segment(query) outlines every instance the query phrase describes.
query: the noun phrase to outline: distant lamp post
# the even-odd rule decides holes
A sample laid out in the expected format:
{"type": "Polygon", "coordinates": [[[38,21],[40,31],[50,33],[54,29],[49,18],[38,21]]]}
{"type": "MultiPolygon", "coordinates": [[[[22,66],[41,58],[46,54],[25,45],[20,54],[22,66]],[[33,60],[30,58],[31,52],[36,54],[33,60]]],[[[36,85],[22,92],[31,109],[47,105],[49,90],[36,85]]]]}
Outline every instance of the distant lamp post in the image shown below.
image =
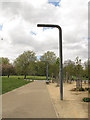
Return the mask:
{"type": "Polygon", "coordinates": [[[55,27],[59,29],[59,52],[60,60],[59,58],[60,64],[60,73],[59,71],[60,77],[60,97],[62,101],[63,99],[63,71],[62,58],[62,30],[60,26],[59,25],[45,24],[37,24],[37,27],[55,27]]]}
{"type": "Polygon", "coordinates": [[[48,67],[49,61],[45,60],[47,61],[41,61],[45,63],[46,63],[46,83],[49,84],[48,73],[48,67]]]}
{"type": "Polygon", "coordinates": [[[45,75],[47,75],[46,79],[48,80],[46,81],[50,81],[48,79],[48,61],[46,62],[47,64],[47,74],[45,75]]]}

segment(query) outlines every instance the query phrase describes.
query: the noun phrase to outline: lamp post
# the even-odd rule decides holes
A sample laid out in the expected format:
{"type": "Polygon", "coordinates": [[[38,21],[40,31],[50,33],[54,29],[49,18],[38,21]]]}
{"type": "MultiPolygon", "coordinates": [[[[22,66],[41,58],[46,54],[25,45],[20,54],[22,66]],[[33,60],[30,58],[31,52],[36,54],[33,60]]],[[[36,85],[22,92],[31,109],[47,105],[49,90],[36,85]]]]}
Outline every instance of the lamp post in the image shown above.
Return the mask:
{"type": "Polygon", "coordinates": [[[41,61],[45,63],[46,63],[46,83],[49,84],[48,75],[48,65],[49,61],[45,60],[47,61],[41,61]]]}
{"type": "Polygon", "coordinates": [[[59,25],[45,24],[37,24],[37,27],[55,27],[59,29],[59,52],[60,60],[59,58],[60,63],[60,67],[59,71],[61,72],[59,72],[60,76],[60,97],[62,101],[63,99],[63,71],[62,58],[62,30],[60,26],[59,25]]]}
{"type": "Polygon", "coordinates": [[[46,78],[48,82],[48,61],[45,63],[47,63],[47,67],[46,74],[47,77],[46,78]]]}

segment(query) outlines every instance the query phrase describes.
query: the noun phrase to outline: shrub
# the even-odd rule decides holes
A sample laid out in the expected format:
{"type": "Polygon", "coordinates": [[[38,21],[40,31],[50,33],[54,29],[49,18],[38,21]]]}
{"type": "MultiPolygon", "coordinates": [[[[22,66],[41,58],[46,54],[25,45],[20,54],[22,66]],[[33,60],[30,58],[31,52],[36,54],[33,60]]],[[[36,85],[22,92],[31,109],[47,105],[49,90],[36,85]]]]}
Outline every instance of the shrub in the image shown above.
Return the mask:
{"type": "Polygon", "coordinates": [[[74,88],[70,91],[85,91],[85,89],[83,88],[74,88]]]}
{"type": "Polygon", "coordinates": [[[83,88],[79,88],[79,91],[85,91],[85,89],[83,88]]]}
{"type": "Polygon", "coordinates": [[[86,102],[90,102],[90,98],[86,97],[82,99],[84,100],[82,101],[86,102]]]}
{"type": "Polygon", "coordinates": [[[90,88],[85,88],[85,90],[90,91],[90,88]]]}

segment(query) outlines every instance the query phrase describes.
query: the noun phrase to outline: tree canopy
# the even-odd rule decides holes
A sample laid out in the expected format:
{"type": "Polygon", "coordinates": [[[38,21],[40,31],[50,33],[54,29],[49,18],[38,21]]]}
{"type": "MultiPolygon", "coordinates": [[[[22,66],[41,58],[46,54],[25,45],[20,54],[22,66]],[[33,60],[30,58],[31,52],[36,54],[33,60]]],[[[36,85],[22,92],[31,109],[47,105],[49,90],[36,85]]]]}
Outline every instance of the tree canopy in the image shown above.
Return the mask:
{"type": "MultiPolygon", "coordinates": [[[[45,52],[40,58],[40,60],[37,60],[37,58],[35,52],[31,51],[25,51],[21,54],[14,60],[13,64],[11,64],[8,58],[4,58],[4,57],[0,59],[0,74],[2,71],[2,75],[15,75],[13,74],[18,75],[25,75],[25,79],[26,77],[26,75],[34,75],[45,76],[46,74],[47,62],[48,64],[48,75],[51,76],[52,76],[52,73],[54,77],[59,76],[59,64],[60,66],[59,61],[60,63],[59,59],[54,52],[50,51],[45,52]],[[2,62],[2,67],[1,65],[2,62]]],[[[84,64],[85,68],[84,66],[84,69],[81,63],[82,62],[80,58],[78,57],[76,57],[75,61],[69,60],[64,61],[63,68],[63,74],[64,76],[62,77],[66,78],[68,72],[68,79],[71,79],[73,75],[74,76],[81,76],[88,77],[88,66],[90,62],[90,61],[86,61],[84,64]]]]}
{"type": "Polygon", "coordinates": [[[36,61],[36,57],[34,52],[32,51],[24,51],[24,53],[22,54],[17,58],[16,59],[14,62],[14,65],[16,69],[17,73],[18,73],[21,74],[19,73],[26,75],[24,76],[29,75],[35,74],[34,73],[34,62],[36,61]]]}
{"type": "Polygon", "coordinates": [[[3,58],[2,56],[2,75],[8,75],[8,78],[10,74],[11,75],[15,73],[14,67],[13,66],[10,62],[8,58],[3,58]]]}
{"type": "Polygon", "coordinates": [[[51,63],[55,63],[56,61],[56,56],[54,52],[48,51],[42,55],[40,59],[42,61],[51,63]]]}

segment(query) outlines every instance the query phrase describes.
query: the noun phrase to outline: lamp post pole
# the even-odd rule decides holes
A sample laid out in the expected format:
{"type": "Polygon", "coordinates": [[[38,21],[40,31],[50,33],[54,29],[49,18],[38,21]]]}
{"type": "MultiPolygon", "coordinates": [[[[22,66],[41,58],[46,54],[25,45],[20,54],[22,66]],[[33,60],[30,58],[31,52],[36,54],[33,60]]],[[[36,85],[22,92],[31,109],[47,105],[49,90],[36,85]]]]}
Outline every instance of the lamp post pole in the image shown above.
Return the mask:
{"type": "Polygon", "coordinates": [[[62,58],[62,30],[60,26],[59,25],[45,24],[37,24],[37,27],[55,27],[59,29],[59,54],[60,60],[59,58],[60,63],[60,67],[59,71],[60,77],[59,76],[60,80],[60,99],[63,100],[63,71],[62,58]]]}
{"type": "Polygon", "coordinates": [[[46,78],[48,82],[48,60],[47,62],[47,69],[46,74],[47,72],[47,78],[46,78]]]}

